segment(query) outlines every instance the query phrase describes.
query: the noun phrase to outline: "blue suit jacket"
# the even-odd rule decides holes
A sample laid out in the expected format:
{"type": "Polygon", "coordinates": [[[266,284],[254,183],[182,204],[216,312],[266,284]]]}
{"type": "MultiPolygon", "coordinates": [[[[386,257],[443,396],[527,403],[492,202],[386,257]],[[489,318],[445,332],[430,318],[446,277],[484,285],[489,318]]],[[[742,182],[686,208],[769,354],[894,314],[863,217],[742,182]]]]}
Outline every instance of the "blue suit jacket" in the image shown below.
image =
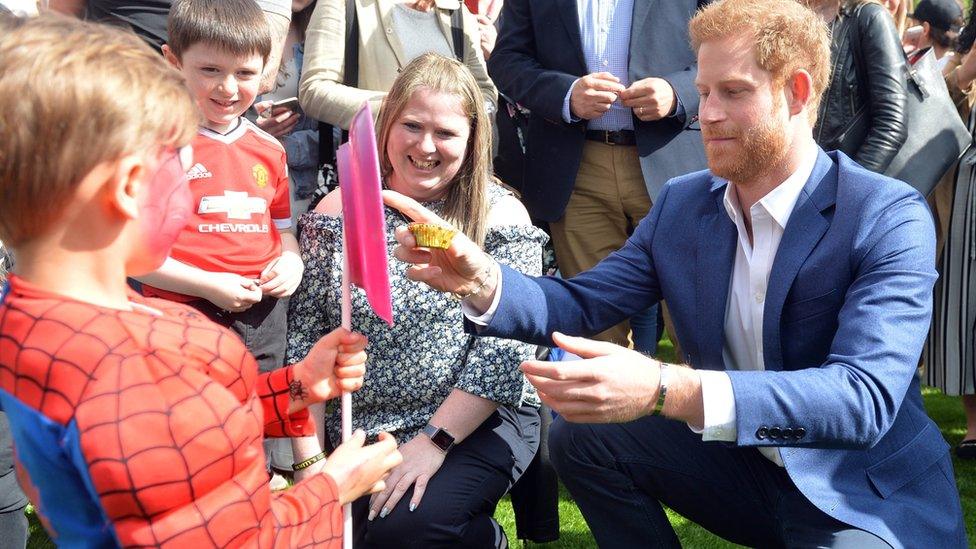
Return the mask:
{"type": "MultiPolygon", "coordinates": [[[[924,411],[916,369],[931,317],[932,287],[935,280],[933,222],[923,198],[908,185],[865,170],[843,154],[821,153],[792,213],[774,261],[767,290],[763,324],[764,372],[729,371],[735,396],[738,446],[781,446],[786,469],[804,496],[829,515],[878,535],[896,547],[966,546],[961,512],[946,441],[924,411]],[[768,436],[773,427],[793,432],[789,438],[768,436]]],[[[526,277],[503,267],[502,298],[491,323],[478,333],[549,344],[552,331],[581,335],[595,334],[665,298],[688,364],[696,368],[723,370],[724,315],[736,248],[737,231],[722,205],[725,183],[702,171],[669,181],[649,215],[623,247],[595,267],[570,280],[526,277]]]]}
{"type": "MultiPolygon", "coordinates": [[[[496,48],[488,60],[489,74],[501,92],[532,111],[526,138],[525,174],[521,198],[533,217],[547,221],[555,221],[561,218],[574,186],[582,155],[586,122],[565,123],[561,113],[564,99],[574,81],[588,72],[582,48],[576,0],[505,0],[501,17],[501,28],[496,48]]],[[[694,82],[697,72],[697,62],[688,37],[688,22],[697,9],[712,0],[635,0],[633,9],[628,74],[632,82],[649,77],[662,77],[672,85],[685,110],[686,115],[646,123],[634,118],[637,146],[649,195],[654,201],[664,183],[670,178],[703,168],[706,164],[699,132],[687,130],[698,110],[699,98],[694,82]]]]}

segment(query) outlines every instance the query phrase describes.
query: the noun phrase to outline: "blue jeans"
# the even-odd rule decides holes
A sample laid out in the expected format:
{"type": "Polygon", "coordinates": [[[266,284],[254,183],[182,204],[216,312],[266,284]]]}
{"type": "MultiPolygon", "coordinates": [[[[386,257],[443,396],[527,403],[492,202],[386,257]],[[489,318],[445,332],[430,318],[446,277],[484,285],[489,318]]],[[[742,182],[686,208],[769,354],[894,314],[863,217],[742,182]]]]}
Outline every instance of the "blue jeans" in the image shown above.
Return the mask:
{"type": "Polygon", "coordinates": [[[559,417],[550,428],[550,455],[560,477],[573,496],[600,546],[617,548],[680,547],[678,539],[663,509],[663,504],[722,538],[749,547],[888,548],[888,544],[876,536],[838,521],[820,511],[799,492],[784,470],[768,460],[754,448],[740,447],[718,442],[704,442],[683,423],[660,417],[646,417],[626,424],[589,425],[568,423],[559,417]]]}

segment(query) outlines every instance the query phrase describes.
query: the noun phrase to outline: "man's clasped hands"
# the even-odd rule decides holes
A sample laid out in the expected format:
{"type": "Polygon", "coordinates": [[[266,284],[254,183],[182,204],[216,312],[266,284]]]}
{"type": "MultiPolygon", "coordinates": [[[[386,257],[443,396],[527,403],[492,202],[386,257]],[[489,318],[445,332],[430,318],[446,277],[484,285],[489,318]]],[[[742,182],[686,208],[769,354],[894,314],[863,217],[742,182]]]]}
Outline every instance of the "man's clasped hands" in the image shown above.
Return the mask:
{"type": "Polygon", "coordinates": [[[570,95],[570,108],[572,115],[581,119],[590,120],[601,116],[610,110],[612,104],[619,100],[624,107],[631,108],[637,118],[645,122],[657,120],[671,115],[675,112],[677,105],[676,95],[670,83],[663,79],[652,77],[639,80],[626,87],[621,83],[619,78],[608,72],[598,72],[583,76],[574,83],[570,95]]]}

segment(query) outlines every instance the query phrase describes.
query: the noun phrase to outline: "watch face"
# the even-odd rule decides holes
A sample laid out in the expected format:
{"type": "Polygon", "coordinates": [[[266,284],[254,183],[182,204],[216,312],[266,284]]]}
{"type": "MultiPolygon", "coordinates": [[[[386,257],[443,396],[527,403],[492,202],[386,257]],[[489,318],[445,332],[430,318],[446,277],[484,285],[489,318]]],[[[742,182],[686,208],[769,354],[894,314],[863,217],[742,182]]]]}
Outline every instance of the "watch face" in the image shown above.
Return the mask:
{"type": "Polygon", "coordinates": [[[438,429],[431,438],[431,441],[438,447],[446,451],[454,444],[454,437],[442,429],[438,429]]]}

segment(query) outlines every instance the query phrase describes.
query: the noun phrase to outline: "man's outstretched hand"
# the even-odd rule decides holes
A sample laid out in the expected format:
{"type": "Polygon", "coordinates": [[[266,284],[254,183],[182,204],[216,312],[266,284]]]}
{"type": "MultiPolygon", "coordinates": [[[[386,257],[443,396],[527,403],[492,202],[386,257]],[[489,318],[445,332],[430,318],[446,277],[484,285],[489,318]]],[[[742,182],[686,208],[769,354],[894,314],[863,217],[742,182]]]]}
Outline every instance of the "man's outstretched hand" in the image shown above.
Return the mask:
{"type": "Polygon", "coordinates": [[[660,374],[660,362],[634,351],[611,343],[570,336],[555,332],[551,338],[559,347],[584,359],[556,362],[530,360],[522,363],[521,368],[532,385],[536,387],[542,401],[569,421],[580,423],[616,423],[630,421],[651,413],[657,397],[660,374]]]}
{"type": "MultiPolygon", "coordinates": [[[[579,423],[615,423],[631,421],[652,413],[658,398],[661,376],[661,362],[632,350],[611,343],[569,336],[554,331],[552,339],[559,347],[582,358],[575,361],[549,362],[532,360],[523,362],[521,368],[530,382],[536,387],[543,402],[563,416],[566,420],[579,423]]],[[[700,375],[695,369],[678,365],[670,365],[668,372],[668,388],[662,413],[668,417],[682,421],[697,429],[701,429],[705,423],[700,375]]]]}
{"type": "MultiPolygon", "coordinates": [[[[474,309],[484,312],[490,305],[498,279],[497,267],[491,258],[484,253],[481,248],[460,232],[454,236],[450,246],[447,250],[418,247],[415,238],[406,226],[396,228],[395,233],[398,243],[394,251],[394,257],[411,265],[405,273],[409,279],[425,283],[437,290],[465,295],[477,290],[476,295],[469,297],[468,302],[474,309]]],[[[395,191],[383,190],[383,199],[385,204],[398,210],[411,220],[424,223],[449,224],[416,201],[395,191]]]]}

